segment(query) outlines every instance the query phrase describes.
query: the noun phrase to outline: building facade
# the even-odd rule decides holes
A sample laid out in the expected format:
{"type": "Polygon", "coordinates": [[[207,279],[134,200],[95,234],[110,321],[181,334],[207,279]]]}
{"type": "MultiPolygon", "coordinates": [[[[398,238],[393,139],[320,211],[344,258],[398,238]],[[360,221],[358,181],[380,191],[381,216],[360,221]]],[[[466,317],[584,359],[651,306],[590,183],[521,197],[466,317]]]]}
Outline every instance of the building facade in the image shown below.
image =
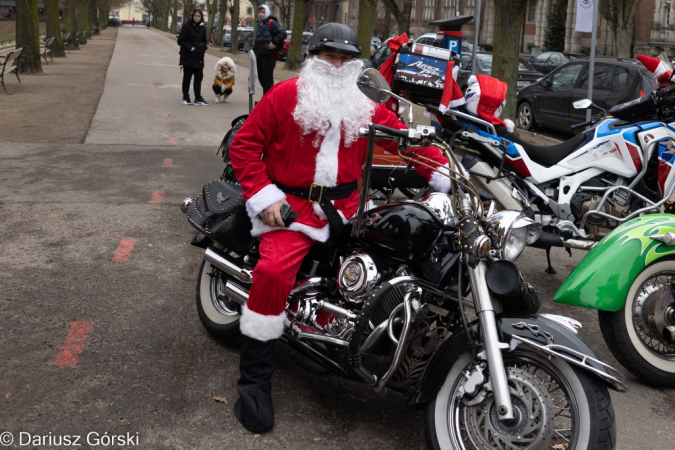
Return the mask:
{"type": "MultiPolygon", "coordinates": [[[[634,27],[633,54],[641,53],[656,54],[663,50],[672,50],[675,55],[675,11],[671,14],[671,0],[642,0],[639,5],[634,27]]],[[[474,15],[476,7],[476,0],[413,0],[410,30],[411,39],[425,33],[438,31],[435,27],[429,25],[429,21],[458,16],[474,15]]],[[[521,43],[521,52],[529,53],[543,46],[546,31],[549,26],[548,16],[555,0],[529,0],[524,15],[521,43]]],[[[329,21],[337,21],[348,24],[356,30],[358,22],[358,0],[350,0],[346,2],[335,0],[312,0],[309,5],[310,17],[316,26],[329,21]]],[[[578,3],[574,0],[567,0],[564,15],[566,19],[565,52],[587,52],[591,46],[592,33],[582,33],[574,31],[578,3]]],[[[480,36],[479,43],[490,49],[495,40],[494,30],[495,22],[495,0],[483,0],[480,17],[480,36]]],[[[382,2],[378,2],[374,24],[374,34],[384,38],[400,34],[395,20],[387,11],[382,2]]],[[[607,21],[601,18],[597,32],[596,53],[600,56],[612,56],[616,53],[613,36],[607,21]]],[[[475,25],[473,21],[463,26],[462,30],[466,41],[473,41],[475,25]]]]}

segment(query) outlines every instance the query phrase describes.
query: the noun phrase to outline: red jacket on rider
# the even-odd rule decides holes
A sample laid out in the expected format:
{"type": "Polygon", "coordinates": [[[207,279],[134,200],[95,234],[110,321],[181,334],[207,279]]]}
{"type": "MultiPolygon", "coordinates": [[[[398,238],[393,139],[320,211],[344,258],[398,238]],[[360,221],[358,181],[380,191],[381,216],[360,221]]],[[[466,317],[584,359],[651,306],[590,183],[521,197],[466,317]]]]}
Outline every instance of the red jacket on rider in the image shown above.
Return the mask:
{"type": "MultiPolygon", "coordinates": [[[[230,159],[238,179],[242,185],[248,213],[253,223],[252,235],[256,236],[268,231],[281,228],[264,225],[258,216],[263,210],[284,198],[300,216],[288,228],[304,233],[316,241],[325,242],[329,236],[329,225],[322,210],[307,199],[285,194],[273,182],[289,187],[310,187],[313,182],[328,187],[355,182],[361,178],[367,150],[367,139],[359,139],[349,147],[344,146],[344,131],[340,132],[340,142],[337,154],[319,155],[320,145],[314,145],[315,131],[303,137],[300,127],[292,116],[297,103],[297,78],[277,84],[262,98],[237,134],[230,148],[230,159]],[[325,170],[327,165],[338,166],[338,171],[325,170]]],[[[394,128],[401,129],[406,127],[394,114],[379,103],[371,118],[371,122],[394,128]]],[[[359,191],[355,190],[350,196],[333,202],[344,222],[356,213],[359,199],[359,191]]],[[[426,167],[414,164],[418,173],[427,179],[436,190],[444,192],[449,191],[450,183],[448,178],[426,167]]],[[[415,153],[435,161],[440,165],[446,165],[448,161],[436,147],[420,148],[415,153]]],[[[397,151],[397,143],[393,141],[382,141],[377,144],[393,154],[397,151]]]]}

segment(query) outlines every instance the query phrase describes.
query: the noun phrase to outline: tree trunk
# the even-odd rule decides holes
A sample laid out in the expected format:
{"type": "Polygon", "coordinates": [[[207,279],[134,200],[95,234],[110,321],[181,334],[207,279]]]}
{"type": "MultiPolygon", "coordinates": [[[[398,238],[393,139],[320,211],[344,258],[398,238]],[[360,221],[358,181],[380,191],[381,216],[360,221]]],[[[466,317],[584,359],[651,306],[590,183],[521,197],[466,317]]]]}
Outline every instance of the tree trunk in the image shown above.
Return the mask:
{"type": "Polygon", "coordinates": [[[630,50],[633,38],[633,31],[634,31],[632,26],[627,29],[623,29],[619,26],[614,34],[615,41],[616,47],[616,56],[619,58],[629,59],[632,57],[630,50]]]}
{"type": "Polygon", "coordinates": [[[401,12],[400,17],[397,18],[398,32],[399,36],[405,32],[410,37],[410,32],[411,16],[413,5],[413,0],[403,0],[401,12]]]}
{"type": "Polygon", "coordinates": [[[227,0],[220,0],[219,5],[219,18],[220,16],[218,27],[216,34],[216,41],[214,44],[222,47],[222,40],[223,28],[225,25],[227,9],[227,0]]]}
{"type": "Polygon", "coordinates": [[[20,73],[42,73],[41,61],[39,43],[38,3],[37,0],[16,0],[16,7],[17,12],[16,19],[16,48],[25,47],[19,60],[20,68],[20,73]]]}
{"type": "Polygon", "coordinates": [[[77,0],[77,10],[78,24],[81,31],[84,31],[87,38],[91,38],[91,23],[89,19],[88,10],[88,0],[77,0]]]}
{"type": "Polygon", "coordinates": [[[234,55],[239,54],[238,47],[238,31],[237,31],[239,23],[240,1],[238,0],[233,0],[233,9],[232,16],[231,33],[232,33],[231,37],[230,52],[234,55]]]}
{"type": "Polygon", "coordinates": [[[210,39],[211,31],[213,28],[214,19],[217,6],[217,0],[206,0],[206,4],[207,12],[206,20],[208,23],[207,36],[207,40],[210,39]]]}
{"type": "Polygon", "coordinates": [[[372,37],[374,17],[376,13],[376,0],[360,0],[359,3],[357,35],[359,43],[361,47],[361,58],[370,59],[370,44],[372,37]]]}
{"type": "Polygon", "coordinates": [[[178,0],[174,0],[173,2],[172,11],[172,20],[170,33],[174,35],[178,34],[177,33],[177,24],[178,12],[179,2],[178,0]]]}
{"type": "Polygon", "coordinates": [[[305,56],[301,54],[301,49],[302,39],[297,37],[302,37],[304,29],[306,10],[308,4],[308,0],[296,0],[295,5],[295,10],[293,15],[292,36],[296,36],[296,38],[291,40],[290,46],[285,68],[288,70],[294,71],[299,69],[305,56]]]}
{"type": "Polygon", "coordinates": [[[46,30],[46,34],[47,38],[54,37],[55,39],[52,46],[52,55],[55,57],[65,57],[65,50],[60,27],[58,0],[45,0],[46,30]]]}
{"type": "Polygon", "coordinates": [[[502,119],[516,117],[517,101],[517,81],[519,62],[519,54],[522,26],[527,0],[501,0],[495,2],[495,23],[494,34],[500,38],[495,40],[493,54],[493,63],[491,76],[507,83],[508,87],[505,107],[501,115],[502,119]]]}
{"type": "MultiPolygon", "coordinates": [[[[401,0],[400,2],[396,0],[381,0],[386,9],[397,22],[398,30],[399,35],[403,33],[410,34],[411,15],[413,4],[413,0],[401,0]]],[[[369,37],[368,43],[370,43],[370,39],[369,37]]]]}
{"type": "Polygon", "coordinates": [[[69,47],[70,50],[79,49],[79,45],[74,39],[77,29],[76,0],[64,0],[64,26],[66,33],[70,34],[70,41],[71,43],[69,47]]]}

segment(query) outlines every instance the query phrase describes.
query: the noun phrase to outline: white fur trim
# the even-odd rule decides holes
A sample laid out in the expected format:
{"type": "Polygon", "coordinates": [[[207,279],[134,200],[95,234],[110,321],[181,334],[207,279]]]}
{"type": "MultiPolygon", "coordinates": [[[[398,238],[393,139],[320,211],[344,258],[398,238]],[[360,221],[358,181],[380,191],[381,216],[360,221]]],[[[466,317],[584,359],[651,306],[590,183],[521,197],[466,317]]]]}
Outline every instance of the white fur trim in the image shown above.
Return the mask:
{"type": "Polygon", "coordinates": [[[513,132],[515,127],[515,123],[510,119],[505,119],[504,122],[507,128],[508,133],[509,132],[513,132]]]}
{"type": "Polygon", "coordinates": [[[247,213],[252,220],[258,217],[261,212],[270,206],[278,202],[286,199],[286,195],[274,184],[269,184],[260,190],[247,201],[246,204],[247,213]]]}
{"type": "Polygon", "coordinates": [[[450,179],[448,177],[437,172],[433,172],[429,181],[429,183],[436,191],[444,193],[448,193],[450,189],[451,185],[450,179]]]}
{"type": "Polygon", "coordinates": [[[337,184],[338,162],[338,155],[340,144],[340,135],[341,121],[336,125],[332,125],[327,132],[321,144],[319,152],[316,158],[316,162],[314,182],[329,187],[335,187],[337,184]]]}
{"type": "Polygon", "coordinates": [[[240,320],[240,330],[243,335],[262,341],[267,341],[277,339],[282,336],[285,313],[275,316],[268,316],[257,313],[249,309],[246,304],[242,309],[242,314],[240,320]]]}
{"type": "Polygon", "coordinates": [[[326,225],[322,228],[317,228],[297,222],[293,222],[289,227],[271,227],[263,223],[259,217],[251,218],[252,224],[251,236],[258,236],[269,231],[280,230],[289,230],[301,232],[316,241],[325,242],[329,239],[329,225],[326,225]]]}
{"type": "MultiPolygon", "coordinates": [[[[312,205],[314,211],[317,216],[318,217],[323,220],[327,220],[327,217],[320,205],[315,203],[312,205]]],[[[332,203],[334,202],[332,201],[331,201],[332,203]]]]}
{"type": "MultiPolygon", "coordinates": [[[[312,204],[315,213],[319,218],[323,220],[327,220],[327,217],[325,213],[319,204],[312,204]]],[[[344,224],[348,223],[348,221],[345,217],[341,210],[337,210],[338,214],[340,215],[343,220],[344,224]]],[[[330,202],[334,205],[335,201],[334,200],[330,202]]]]}

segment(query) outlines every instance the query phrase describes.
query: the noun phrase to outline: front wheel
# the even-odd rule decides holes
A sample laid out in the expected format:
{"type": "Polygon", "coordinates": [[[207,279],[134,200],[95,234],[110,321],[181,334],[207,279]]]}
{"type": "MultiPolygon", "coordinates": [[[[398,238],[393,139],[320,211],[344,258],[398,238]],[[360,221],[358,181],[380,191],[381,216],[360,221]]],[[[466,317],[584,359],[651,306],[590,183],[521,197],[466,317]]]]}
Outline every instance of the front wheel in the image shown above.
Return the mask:
{"type": "Polygon", "coordinates": [[[629,371],[649,384],[664,387],[675,387],[675,304],[672,299],[675,294],[675,260],[660,260],[644,269],[632,284],[623,308],[617,312],[599,311],[600,327],[604,338],[613,355],[629,371]]]}
{"type": "Polygon", "coordinates": [[[437,450],[558,449],[576,450],[595,449],[614,449],[616,434],[613,409],[607,388],[595,377],[557,358],[550,360],[539,354],[524,349],[503,355],[516,418],[508,423],[498,421],[493,395],[485,390],[472,398],[463,397],[466,370],[472,368],[470,354],[466,353],[453,365],[442,387],[433,401],[428,404],[424,413],[426,448],[437,450]]]}
{"type": "Polygon", "coordinates": [[[239,335],[240,306],[236,301],[223,293],[224,286],[226,281],[226,275],[209,262],[204,260],[201,265],[199,272],[196,290],[196,300],[199,317],[204,327],[214,338],[226,342],[235,340],[239,335]]]}

